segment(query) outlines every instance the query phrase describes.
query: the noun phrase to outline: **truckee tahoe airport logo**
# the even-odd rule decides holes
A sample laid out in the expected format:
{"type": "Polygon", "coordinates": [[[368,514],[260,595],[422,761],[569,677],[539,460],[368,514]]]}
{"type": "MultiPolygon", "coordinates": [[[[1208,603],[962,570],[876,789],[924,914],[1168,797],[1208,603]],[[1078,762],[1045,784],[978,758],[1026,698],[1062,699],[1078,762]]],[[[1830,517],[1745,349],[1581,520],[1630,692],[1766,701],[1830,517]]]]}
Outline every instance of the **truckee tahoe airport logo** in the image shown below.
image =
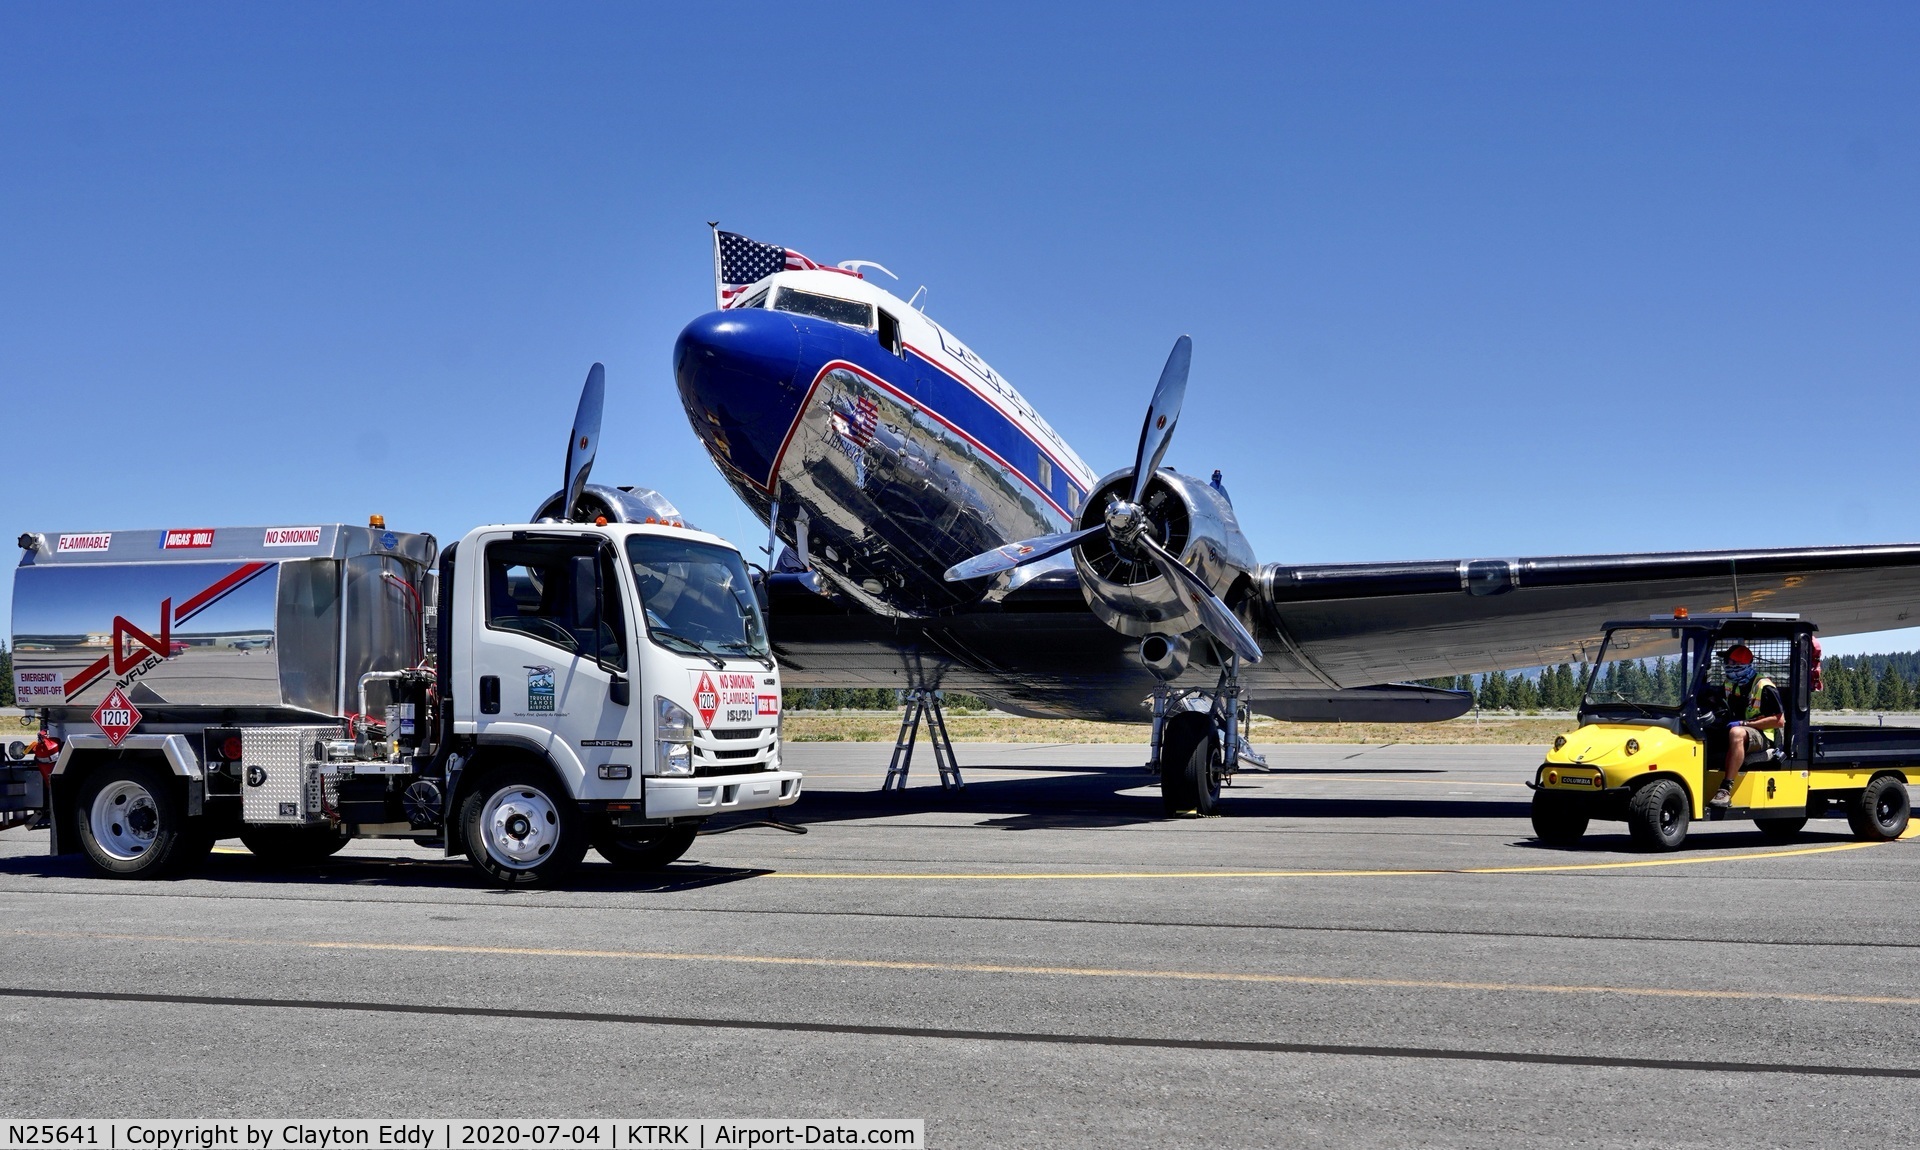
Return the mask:
{"type": "Polygon", "coordinates": [[[555,692],[554,671],[552,667],[541,665],[525,665],[528,671],[527,692],[527,708],[529,712],[553,712],[555,708],[555,692]]]}

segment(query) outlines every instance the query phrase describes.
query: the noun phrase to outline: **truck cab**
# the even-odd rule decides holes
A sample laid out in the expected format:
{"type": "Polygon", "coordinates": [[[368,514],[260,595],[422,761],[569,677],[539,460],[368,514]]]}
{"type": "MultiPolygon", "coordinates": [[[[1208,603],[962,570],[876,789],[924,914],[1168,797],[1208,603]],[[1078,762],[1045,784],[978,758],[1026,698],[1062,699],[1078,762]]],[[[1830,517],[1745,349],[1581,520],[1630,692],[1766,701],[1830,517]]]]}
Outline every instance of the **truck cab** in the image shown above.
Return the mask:
{"type": "Polygon", "coordinates": [[[1693,820],[1750,819],[1771,841],[1791,840],[1812,816],[1845,812],[1856,836],[1876,842],[1901,836],[1908,821],[1907,771],[1920,761],[1920,730],[1819,727],[1811,722],[1816,626],[1796,615],[1748,612],[1690,615],[1682,609],[1673,615],[1609,622],[1587,678],[1576,729],[1557,737],[1533,779],[1532,821],[1537,837],[1552,845],[1575,845],[1594,818],[1625,821],[1636,844],[1666,851],[1681,845],[1693,820]],[[1731,715],[1725,654],[1740,645],[1752,653],[1758,676],[1778,690],[1785,726],[1765,732],[1764,747],[1747,752],[1726,807],[1708,806],[1724,779],[1731,715]]]}
{"type": "MultiPolygon", "coordinates": [[[[780,680],[751,576],[736,548],[717,537],[673,524],[539,524],[478,528],[449,550],[441,565],[441,584],[453,592],[438,619],[446,655],[438,674],[451,703],[444,732],[460,773],[505,763],[542,762],[591,815],[593,843],[607,856],[680,853],[699,824],[714,815],[792,804],[800,793],[801,777],[780,765],[780,680]]],[[[547,803],[507,794],[483,799],[478,821],[459,829],[504,866],[558,847],[546,842],[547,803]],[[516,840],[504,830],[514,809],[532,817],[535,831],[516,840]]]]}

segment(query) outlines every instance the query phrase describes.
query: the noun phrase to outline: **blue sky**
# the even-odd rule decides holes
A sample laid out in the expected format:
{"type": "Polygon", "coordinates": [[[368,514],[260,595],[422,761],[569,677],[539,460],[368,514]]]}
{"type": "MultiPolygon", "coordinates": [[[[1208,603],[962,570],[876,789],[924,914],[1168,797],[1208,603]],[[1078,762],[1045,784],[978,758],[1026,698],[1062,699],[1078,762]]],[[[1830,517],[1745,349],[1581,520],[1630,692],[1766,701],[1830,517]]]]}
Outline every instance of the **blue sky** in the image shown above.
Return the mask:
{"type": "MultiPolygon", "coordinates": [[[[668,357],[678,328],[712,304],[708,221],[827,260],[877,259],[1026,395],[1099,471],[1122,465],[1173,337],[1195,336],[1194,374],[1171,463],[1200,474],[1221,466],[1260,558],[1301,562],[1920,540],[1920,489],[1909,466],[1920,361],[1920,9],[1910,5],[791,6],[719,5],[12,5],[0,7],[0,383],[13,441],[0,532],[361,520],[369,511],[450,540],[475,523],[523,518],[558,482],[565,429],[588,364],[608,365],[608,421],[595,478],[661,487],[697,522],[747,543],[762,537],[698,448],[674,397],[668,357]]],[[[1864,647],[1920,645],[1908,632],[1864,647]]]]}

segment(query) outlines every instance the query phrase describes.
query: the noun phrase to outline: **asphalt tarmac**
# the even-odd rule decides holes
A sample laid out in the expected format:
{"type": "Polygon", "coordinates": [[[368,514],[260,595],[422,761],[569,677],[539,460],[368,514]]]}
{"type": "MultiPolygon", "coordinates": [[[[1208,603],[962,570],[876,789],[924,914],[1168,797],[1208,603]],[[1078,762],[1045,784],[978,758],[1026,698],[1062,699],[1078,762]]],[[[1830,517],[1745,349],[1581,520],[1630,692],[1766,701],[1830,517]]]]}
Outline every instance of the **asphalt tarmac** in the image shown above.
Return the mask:
{"type": "Polygon", "coordinates": [[[1240,775],[1220,819],[1166,821],[1141,762],[1144,748],[959,746],[966,790],[943,794],[926,755],[905,795],[877,795],[888,746],[795,743],[787,760],[808,772],[808,795],[782,815],[810,834],[751,829],[705,838],[669,872],[635,878],[590,859],[568,890],[491,889],[465,864],[410,845],[357,844],[322,867],[275,872],[229,842],[197,876],[152,884],[87,879],[75,859],[46,857],[44,831],[0,833],[0,1012],[6,1021],[0,1107],[10,1117],[923,1117],[930,1146],[1889,1146],[1920,1134],[1920,939],[1915,938],[1917,844],[1856,845],[1842,820],[1822,820],[1785,848],[1738,823],[1701,826],[1680,853],[1638,854],[1619,825],[1599,824],[1579,851],[1533,844],[1525,808],[1537,748],[1456,746],[1270,747],[1273,773],[1240,775]]]}

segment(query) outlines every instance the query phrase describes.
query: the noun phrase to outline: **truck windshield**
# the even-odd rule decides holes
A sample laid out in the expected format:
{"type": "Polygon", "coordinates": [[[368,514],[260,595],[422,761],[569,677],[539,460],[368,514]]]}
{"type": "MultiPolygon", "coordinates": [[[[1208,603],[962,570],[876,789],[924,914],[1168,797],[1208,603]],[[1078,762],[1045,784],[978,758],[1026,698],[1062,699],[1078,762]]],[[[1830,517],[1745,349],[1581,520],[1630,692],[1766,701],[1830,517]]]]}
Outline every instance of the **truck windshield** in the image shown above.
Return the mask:
{"type": "Polygon", "coordinates": [[[654,535],[634,535],[627,540],[626,549],[640,595],[647,632],[656,643],[671,650],[696,651],[720,657],[769,657],[766,633],[751,581],[742,558],[734,551],[701,542],[654,535]]]}
{"type": "Polygon", "coordinates": [[[1650,657],[1634,657],[1635,649],[1670,649],[1673,645],[1664,632],[1636,633],[1629,642],[1619,642],[1620,634],[1609,635],[1588,675],[1582,710],[1601,710],[1624,707],[1631,710],[1673,712],[1679,708],[1686,684],[1681,660],[1672,656],[1655,654],[1650,657]]]}

